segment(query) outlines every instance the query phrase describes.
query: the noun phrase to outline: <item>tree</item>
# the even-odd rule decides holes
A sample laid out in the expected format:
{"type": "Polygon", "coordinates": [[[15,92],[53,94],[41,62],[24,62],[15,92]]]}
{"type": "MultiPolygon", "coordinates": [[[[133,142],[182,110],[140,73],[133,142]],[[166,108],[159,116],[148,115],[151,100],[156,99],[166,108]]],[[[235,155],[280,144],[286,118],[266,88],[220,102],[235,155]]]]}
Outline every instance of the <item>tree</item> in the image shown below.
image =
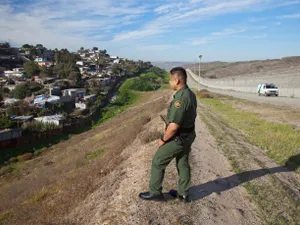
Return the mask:
{"type": "Polygon", "coordinates": [[[41,84],[34,82],[28,82],[26,83],[20,84],[16,86],[12,93],[13,97],[19,99],[24,99],[24,98],[32,95],[32,93],[36,92],[44,88],[43,87],[41,84]]]}
{"type": "Polygon", "coordinates": [[[98,47],[93,47],[92,50],[94,51],[98,50],[98,47]]]}
{"type": "Polygon", "coordinates": [[[35,48],[33,46],[32,48],[30,48],[29,52],[29,56],[32,60],[37,54],[37,52],[35,48]]]}
{"type": "Polygon", "coordinates": [[[104,50],[100,50],[100,52],[101,54],[106,55],[107,54],[107,50],[105,48],[104,50]]]}
{"type": "Polygon", "coordinates": [[[18,85],[17,85],[13,91],[14,98],[20,99],[24,99],[26,97],[28,86],[27,84],[20,84],[18,85]]]}
{"type": "Polygon", "coordinates": [[[25,44],[21,47],[24,49],[32,48],[34,46],[27,44],[25,44]]]}
{"type": "Polygon", "coordinates": [[[10,44],[7,42],[3,42],[5,43],[1,44],[2,47],[6,48],[10,48],[10,44]]]}
{"type": "Polygon", "coordinates": [[[103,68],[105,64],[105,62],[106,62],[104,58],[98,58],[93,62],[96,64],[97,72],[101,66],[102,69],[103,68]]]}
{"type": "Polygon", "coordinates": [[[74,70],[69,74],[68,79],[69,79],[73,81],[74,81],[78,86],[80,82],[82,77],[80,72],[75,70],[74,70]]]}
{"type": "Polygon", "coordinates": [[[112,69],[113,74],[120,74],[122,70],[122,69],[121,65],[116,63],[117,64],[113,64],[112,69]]]}
{"type": "Polygon", "coordinates": [[[81,47],[80,50],[81,52],[84,51],[84,47],[81,47]]]}
{"type": "Polygon", "coordinates": [[[38,65],[31,61],[27,62],[25,62],[24,65],[24,71],[26,72],[26,76],[27,78],[31,78],[32,76],[37,75],[40,73],[40,69],[38,65]]]}
{"type": "Polygon", "coordinates": [[[37,44],[36,47],[37,48],[43,48],[45,47],[41,44],[37,44]]]}
{"type": "Polygon", "coordinates": [[[0,129],[12,128],[16,126],[16,122],[12,120],[7,117],[1,116],[0,119],[0,129]]]}

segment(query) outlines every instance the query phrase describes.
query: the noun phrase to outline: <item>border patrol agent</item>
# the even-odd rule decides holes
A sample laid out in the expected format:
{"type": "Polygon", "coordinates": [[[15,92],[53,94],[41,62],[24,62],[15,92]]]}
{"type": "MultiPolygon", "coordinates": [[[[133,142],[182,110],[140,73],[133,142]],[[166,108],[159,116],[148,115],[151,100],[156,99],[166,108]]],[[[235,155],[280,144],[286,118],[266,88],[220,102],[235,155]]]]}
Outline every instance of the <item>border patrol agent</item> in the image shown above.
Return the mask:
{"type": "Polygon", "coordinates": [[[170,71],[170,80],[169,82],[172,89],[176,92],[173,99],[168,108],[168,113],[166,122],[165,133],[158,142],[159,147],[152,161],[151,175],[149,187],[150,191],[138,194],[141,199],[146,200],[163,201],[164,199],[162,192],[162,184],[166,167],[175,158],[179,178],[178,183],[178,191],[177,197],[185,202],[190,202],[190,199],[188,195],[188,190],[190,183],[190,168],[188,159],[192,144],[196,136],[195,133],[195,123],[197,104],[196,96],[189,88],[186,83],[187,79],[187,75],[185,69],[177,66],[170,71]]]}

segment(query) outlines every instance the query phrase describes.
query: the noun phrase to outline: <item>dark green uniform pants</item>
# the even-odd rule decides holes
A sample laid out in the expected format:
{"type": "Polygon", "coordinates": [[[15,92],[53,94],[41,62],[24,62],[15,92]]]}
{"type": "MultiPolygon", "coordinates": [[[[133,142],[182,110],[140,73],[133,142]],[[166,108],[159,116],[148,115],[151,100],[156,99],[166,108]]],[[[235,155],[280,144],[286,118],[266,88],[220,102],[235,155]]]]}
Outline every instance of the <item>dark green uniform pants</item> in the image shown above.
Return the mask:
{"type": "Polygon", "coordinates": [[[159,148],[152,160],[152,165],[150,183],[149,187],[152,194],[160,194],[162,191],[162,184],[164,176],[165,170],[168,165],[172,160],[172,159],[176,158],[176,164],[179,178],[178,185],[178,194],[182,195],[186,195],[190,184],[190,168],[188,160],[189,154],[191,150],[191,142],[184,145],[180,145],[173,141],[168,142],[159,148]]]}

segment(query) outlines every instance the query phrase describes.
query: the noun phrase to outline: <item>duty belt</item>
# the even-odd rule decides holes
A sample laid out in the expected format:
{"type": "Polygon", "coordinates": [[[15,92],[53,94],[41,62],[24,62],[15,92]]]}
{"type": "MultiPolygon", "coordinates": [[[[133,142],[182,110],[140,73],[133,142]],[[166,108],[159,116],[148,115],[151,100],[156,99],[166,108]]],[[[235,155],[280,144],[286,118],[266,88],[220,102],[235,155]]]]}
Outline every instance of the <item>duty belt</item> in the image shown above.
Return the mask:
{"type": "Polygon", "coordinates": [[[189,133],[194,131],[195,130],[195,126],[193,126],[189,128],[180,127],[176,133],[178,135],[184,133],[189,133]]]}

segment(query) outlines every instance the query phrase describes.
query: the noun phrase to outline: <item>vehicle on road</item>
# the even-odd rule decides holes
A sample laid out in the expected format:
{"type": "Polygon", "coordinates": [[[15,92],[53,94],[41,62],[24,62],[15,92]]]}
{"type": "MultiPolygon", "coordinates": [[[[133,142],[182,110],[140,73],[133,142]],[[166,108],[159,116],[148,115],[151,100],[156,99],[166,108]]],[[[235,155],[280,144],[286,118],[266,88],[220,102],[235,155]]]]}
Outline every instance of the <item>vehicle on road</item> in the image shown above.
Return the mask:
{"type": "Polygon", "coordinates": [[[278,96],[279,94],[279,90],[277,86],[275,84],[271,83],[262,83],[264,84],[259,84],[257,88],[257,92],[260,97],[261,95],[268,96],[272,96],[270,95],[278,96]]]}

